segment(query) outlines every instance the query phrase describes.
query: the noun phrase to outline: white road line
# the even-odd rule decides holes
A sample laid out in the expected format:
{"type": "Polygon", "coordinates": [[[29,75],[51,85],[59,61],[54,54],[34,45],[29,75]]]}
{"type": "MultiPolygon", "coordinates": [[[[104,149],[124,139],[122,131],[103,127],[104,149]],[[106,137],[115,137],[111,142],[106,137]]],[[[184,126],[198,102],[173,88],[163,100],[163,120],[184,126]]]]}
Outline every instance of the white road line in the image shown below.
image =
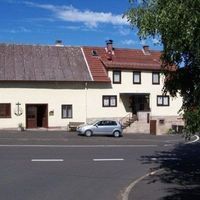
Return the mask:
{"type": "Polygon", "coordinates": [[[165,144],[164,146],[166,147],[171,146],[173,146],[173,144],[165,144]]]}
{"type": "Polygon", "coordinates": [[[149,176],[153,175],[164,170],[165,169],[158,169],[158,170],[148,173],[143,176],[142,176],[136,180],[134,181],[127,187],[122,195],[122,200],[129,200],[129,195],[132,189],[133,190],[135,186],[135,185],[141,181],[145,178],[149,176]]]}
{"type": "Polygon", "coordinates": [[[122,158],[113,158],[109,159],[93,159],[93,161],[98,162],[111,161],[124,161],[124,159],[122,158]]]}
{"type": "Polygon", "coordinates": [[[192,141],[186,142],[186,144],[189,144],[197,142],[200,138],[199,136],[195,135],[193,136],[197,138],[196,139],[192,141]]]}
{"type": "Polygon", "coordinates": [[[175,160],[181,160],[178,158],[151,158],[152,161],[162,161],[175,160]]]}
{"type": "Polygon", "coordinates": [[[65,160],[63,159],[31,159],[32,162],[62,162],[65,160]]]}
{"type": "Polygon", "coordinates": [[[118,148],[123,147],[130,148],[151,147],[158,147],[158,145],[0,145],[0,147],[36,147],[47,148],[45,147],[52,148],[118,148]]]}

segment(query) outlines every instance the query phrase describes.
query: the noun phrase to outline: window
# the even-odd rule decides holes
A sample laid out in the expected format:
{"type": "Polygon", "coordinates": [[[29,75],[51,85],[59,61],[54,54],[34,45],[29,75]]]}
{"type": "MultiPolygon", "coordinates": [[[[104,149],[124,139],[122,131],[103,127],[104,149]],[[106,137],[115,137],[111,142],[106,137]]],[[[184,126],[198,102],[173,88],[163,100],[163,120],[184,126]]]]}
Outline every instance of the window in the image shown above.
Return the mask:
{"type": "Polygon", "coordinates": [[[103,107],[116,107],[117,105],[117,96],[103,96],[103,107]]]}
{"type": "Polygon", "coordinates": [[[141,84],[141,72],[133,72],[133,83],[136,84],[141,84]]]}
{"type": "Polygon", "coordinates": [[[121,71],[117,70],[116,70],[114,71],[113,72],[113,83],[117,84],[121,84],[121,71]]]}
{"type": "Polygon", "coordinates": [[[72,105],[62,105],[62,118],[72,118],[72,105]]]}
{"type": "Polygon", "coordinates": [[[0,118],[11,118],[11,104],[9,103],[0,103],[0,118]]]}
{"type": "Polygon", "coordinates": [[[101,121],[96,124],[99,126],[115,126],[118,124],[114,121],[104,120],[106,121],[101,121]]]}
{"type": "Polygon", "coordinates": [[[92,52],[92,56],[98,56],[98,54],[96,50],[92,50],[91,54],[92,52]]]}
{"type": "Polygon", "coordinates": [[[157,96],[157,106],[169,106],[169,96],[157,96]]]}
{"type": "Polygon", "coordinates": [[[160,73],[158,72],[153,72],[152,75],[152,84],[160,84],[160,73]]]}

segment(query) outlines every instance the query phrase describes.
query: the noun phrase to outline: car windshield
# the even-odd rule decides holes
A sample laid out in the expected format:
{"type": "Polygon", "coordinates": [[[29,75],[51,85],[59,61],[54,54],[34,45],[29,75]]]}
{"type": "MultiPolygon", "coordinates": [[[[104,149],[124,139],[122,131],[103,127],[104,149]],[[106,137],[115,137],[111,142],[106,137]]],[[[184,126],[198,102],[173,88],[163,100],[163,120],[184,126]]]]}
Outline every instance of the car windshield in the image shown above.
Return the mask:
{"type": "Polygon", "coordinates": [[[87,123],[88,125],[92,125],[98,122],[100,120],[92,120],[87,123]]]}

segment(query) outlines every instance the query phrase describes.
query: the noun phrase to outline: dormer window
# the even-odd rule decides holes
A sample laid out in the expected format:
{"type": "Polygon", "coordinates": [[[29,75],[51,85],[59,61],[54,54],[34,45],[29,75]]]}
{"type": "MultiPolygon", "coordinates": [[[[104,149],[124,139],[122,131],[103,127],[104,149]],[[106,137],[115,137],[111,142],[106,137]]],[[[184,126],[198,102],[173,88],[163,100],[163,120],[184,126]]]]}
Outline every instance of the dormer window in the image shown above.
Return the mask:
{"type": "Polygon", "coordinates": [[[114,70],[113,73],[113,83],[116,84],[121,84],[121,71],[119,70],[114,70]]]}
{"type": "Polygon", "coordinates": [[[92,52],[92,56],[98,56],[98,54],[96,50],[92,50],[91,54],[92,52]]]}

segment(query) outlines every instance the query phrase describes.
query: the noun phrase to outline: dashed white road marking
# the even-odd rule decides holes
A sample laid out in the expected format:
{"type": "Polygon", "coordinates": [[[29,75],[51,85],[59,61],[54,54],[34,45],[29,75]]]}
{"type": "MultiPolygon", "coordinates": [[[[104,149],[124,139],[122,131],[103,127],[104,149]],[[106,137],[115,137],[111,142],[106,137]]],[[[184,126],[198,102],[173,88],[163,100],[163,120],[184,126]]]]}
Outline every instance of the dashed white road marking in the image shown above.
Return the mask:
{"type": "Polygon", "coordinates": [[[31,159],[32,162],[62,162],[65,160],[63,159],[31,159]]]}
{"type": "Polygon", "coordinates": [[[93,159],[93,161],[98,162],[111,161],[124,161],[124,159],[122,158],[112,158],[108,159],[93,159]]]}
{"type": "Polygon", "coordinates": [[[165,144],[164,146],[166,147],[171,146],[173,146],[173,144],[165,144]]]}
{"type": "Polygon", "coordinates": [[[171,157],[167,158],[168,157],[164,158],[158,158],[160,157],[156,158],[151,158],[152,161],[162,161],[175,160],[179,160],[179,158],[169,158],[171,157]]]}

